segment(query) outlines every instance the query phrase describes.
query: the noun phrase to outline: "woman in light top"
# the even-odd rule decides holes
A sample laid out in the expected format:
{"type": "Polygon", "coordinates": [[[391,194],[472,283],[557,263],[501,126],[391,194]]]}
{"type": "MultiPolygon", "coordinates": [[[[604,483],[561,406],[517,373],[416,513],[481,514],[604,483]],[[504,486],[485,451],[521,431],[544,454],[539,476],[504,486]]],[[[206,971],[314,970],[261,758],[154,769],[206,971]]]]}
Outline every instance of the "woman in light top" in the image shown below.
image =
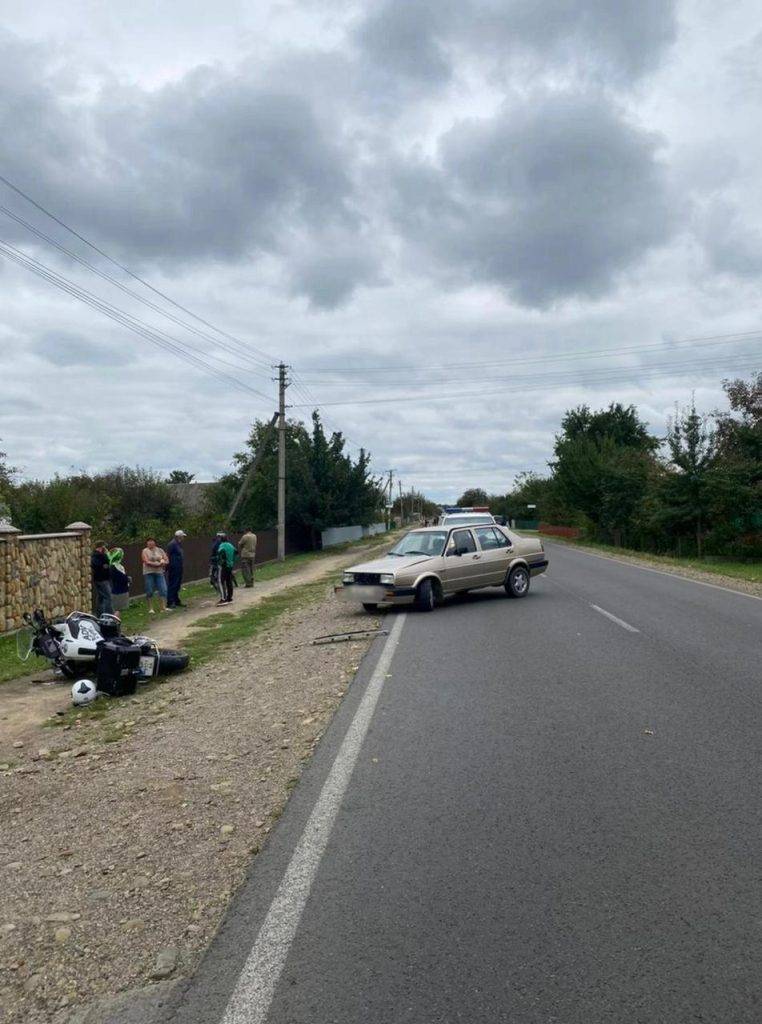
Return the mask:
{"type": "Polygon", "coordinates": [[[145,590],[149,613],[154,615],[153,600],[154,594],[158,595],[159,610],[164,610],[166,605],[167,585],[164,570],[168,563],[168,556],[157,544],[155,538],[147,538],[146,545],[141,554],[145,590]]]}

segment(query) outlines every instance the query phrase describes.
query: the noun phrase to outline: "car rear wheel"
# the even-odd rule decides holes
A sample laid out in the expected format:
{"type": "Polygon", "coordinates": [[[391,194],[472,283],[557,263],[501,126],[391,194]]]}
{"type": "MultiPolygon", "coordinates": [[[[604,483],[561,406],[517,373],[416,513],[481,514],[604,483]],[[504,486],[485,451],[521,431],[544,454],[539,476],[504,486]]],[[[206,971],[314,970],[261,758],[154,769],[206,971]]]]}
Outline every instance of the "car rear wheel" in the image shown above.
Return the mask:
{"type": "Polygon", "coordinates": [[[420,611],[429,612],[433,610],[435,606],[435,596],[434,587],[431,579],[427,579],[422,581],[417,590],[415,602],[416,608],[420,611]]]}
{"type": "Polygon", "coordinates": [[[511,569],[509,573],[504,586],[505,590],[509,597],[516,598],[523,598],[528,594],[530,586],[530,577],[528,569],[522,564],[511,569]]]}
{"type": "Polygon", "coordinates": [[[367,612],[375,612],[379,606],[375,603],[363,603],[362,605],[363,609],[367,612]]]}

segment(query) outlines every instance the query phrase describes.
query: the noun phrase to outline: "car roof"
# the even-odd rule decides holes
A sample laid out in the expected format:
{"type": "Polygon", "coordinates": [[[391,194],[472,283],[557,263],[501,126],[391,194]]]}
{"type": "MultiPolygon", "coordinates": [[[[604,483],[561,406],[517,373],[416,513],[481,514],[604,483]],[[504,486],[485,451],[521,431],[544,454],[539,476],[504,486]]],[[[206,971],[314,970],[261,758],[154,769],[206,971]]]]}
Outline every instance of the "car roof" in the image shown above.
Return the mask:
{"type": "MultiPolygon", "coordinates": [[[[457,522],[445,525],[424,527],[417,527],[413,528],[408,532],[445,532],[450,529],[459,526],[468,526],[468,523],[460,523],[457,522]]],[[[498,524],[476,523],[471,525],[479,526],[494,525],[498,524]]]]}

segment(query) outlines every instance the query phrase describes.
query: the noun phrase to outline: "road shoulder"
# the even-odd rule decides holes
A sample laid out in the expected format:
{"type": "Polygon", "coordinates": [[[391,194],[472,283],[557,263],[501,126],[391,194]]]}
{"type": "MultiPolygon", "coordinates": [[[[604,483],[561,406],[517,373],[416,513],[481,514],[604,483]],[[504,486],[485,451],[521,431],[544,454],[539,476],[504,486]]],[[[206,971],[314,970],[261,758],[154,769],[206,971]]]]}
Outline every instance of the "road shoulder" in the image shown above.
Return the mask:
{"type": "MultiPolygon", "coordinates": [[[[15,751],[16,767],[0,775],[0,815],[7,824],[0,837],[0,916],[4,957],[0,971],[0,997],[8,1024],[63,1024],[95,1000],[191,974],[253,860],[267,839],[301,773],[352,680],[370,641],[312,647],[308,641],[316,635],[365,627],[375,621],[335,602],[326,578],[296,588],[294,606],[250,640],[223,649],[215,659],[125,701],[115,702],[103,719],[74,718],[67,729],[42,729],[15,751]]],[[[99,1019],[110,1021],[110,1002],[105,1002],[99,1019]]]]}

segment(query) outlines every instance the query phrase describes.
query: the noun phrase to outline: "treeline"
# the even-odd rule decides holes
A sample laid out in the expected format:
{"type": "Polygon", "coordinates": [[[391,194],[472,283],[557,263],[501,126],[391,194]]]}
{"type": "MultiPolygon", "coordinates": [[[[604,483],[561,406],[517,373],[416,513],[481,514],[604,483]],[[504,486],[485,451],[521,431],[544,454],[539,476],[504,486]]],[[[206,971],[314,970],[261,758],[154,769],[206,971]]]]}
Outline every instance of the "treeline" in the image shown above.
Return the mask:
{"type": "MultiPolygon", "coordinates": [[[[85,521],[93,527],[93,534],[112,542],[127,543],[152,535],[164,539],[180,526],[190,533],[213,533],[225,523],[234,499],[256,453],[262,451],[258,468],[231,524],[231,529],[274,527],[277,521],[277,433],[258,420],[253,426],[245,450],[235,455],[233,471],[205,488],[194,512],[187,508],[180,485],[192,484],[194,473],[176,469],[166,477],[150,469],[123,466],[96,474],[77,473],[46,480],[19,480],[19,473],[7,464],[5,454],[0,451],[0,517],[7,515],[15,526],[29,533],[57,532],[70,522],[85,521]]],[[[298,421],[287,422],[287,525],[311,531],[314,541],[318,532],[330,526],[368,524],[383,518],[383,497],[378,482],[369,470],[369,455],[362,450],[355,460],[345,450],[345,440],[339,432],[326,436],[318,414],[314,414],[310,429],[298,421]]]]}
{"type": "Polygon", "coordinates": [[[556,437],[549,475],[522,473],[509,494],[488,496],[482,491],[469,491],[460,499],[463,504],[489,503],[492,511],[519,520],[537,518],[551,524],[580,526],[591,539],[653,552],[700,556],[707,554],[762,558],[762,373],[747,381],[740,379],[722,382],[729,408],[701,415],[694,405],[676,411],[663,438],[653,435],[634,407],[614,403],[597,412],[584,405],[566,412],[556,437]]]}

